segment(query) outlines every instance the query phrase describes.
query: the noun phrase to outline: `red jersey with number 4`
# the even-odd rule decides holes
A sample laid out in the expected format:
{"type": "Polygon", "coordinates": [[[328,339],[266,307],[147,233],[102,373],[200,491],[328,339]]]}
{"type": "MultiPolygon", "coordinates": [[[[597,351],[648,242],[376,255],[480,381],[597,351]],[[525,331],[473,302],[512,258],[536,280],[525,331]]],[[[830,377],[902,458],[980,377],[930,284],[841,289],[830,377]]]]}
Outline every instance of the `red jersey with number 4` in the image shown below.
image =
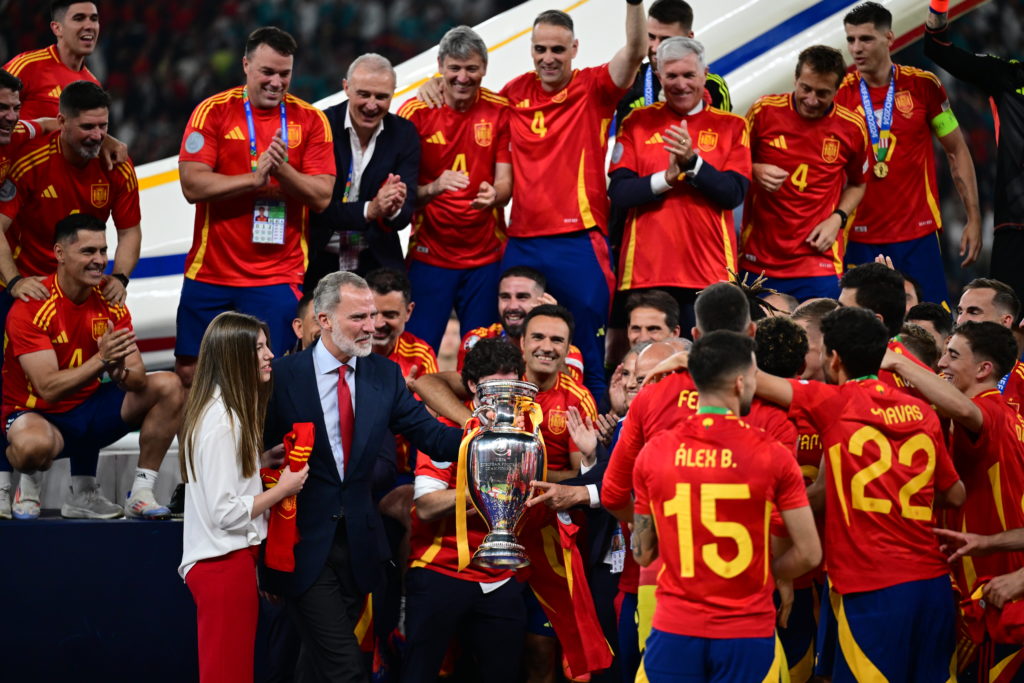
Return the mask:
{"type": "Polygon", "coordinates": [[[2,68],[23,81],[23,88],[20,94],[22,105],[20,114],[23,119],[34,119],[44,117],[57,117],[59,109],[59,98],[64,87],[74,82],[82,80],[101,85],[94,75],[84,66],[78,71],[68,68],[60,59],[56,44],[46,48],[21,53],[10,60],[2,68]]]}
{"type": "MultiPolygon", "coordinates": [[[[900,242],[918,238],[941,229],[941,220],[932,136],[934,119],[949,108],[947,95],[938,78],[928,71],[902,65],[896,66],[890,149],[887,160],[888,172],[884,179],[869,173],[865,196],[852,217],[849,239],[854,242],[875,244],[900,242]]],[[[859,71],[847,75],[836,94],[835,102],[863,117],[859,71]]],[[[879,124],[888,89],[887,85],[868,89],[876,120],[879,124]]],[[[877,159],[872,159],[872,170],[877,164],[877,159]]]]}
{"type": "Polygon", "coordinates": [[[505,237],[504,212],[500,207],[480,211],[471,207],[483,182],[494,184],[496,163],[511,164],[509,119],[511,115],[508,100],[482,87],[474,103],[463,113],[446,106],[430,108],[416,97],[406,102],[398,109],[398,115],[410,120],[419,131],[422,153],[418,184],[426,186],[448,170],[464,174],[470,182],[465,189],[444,191],[414,213],[408,253],[410,259],[441,267],[464,269],[489,264],[500,260],[505,237]]]}
{"type": "Polygon", "coordinates": [[[658,548],[665,565],[658,577],[653,627],[669,633],[704,638],[749,638],[773,636],[775,628],[775,608],[771,597],[776,584],[770,568],[769,526],[773,505],[783,512],[809,505],[800,471],[791,453],[763,432],[732,415],[698,414],[648,443],[637,458],[634,474],[635,514],[653,516],[658,538],[658,548]]]}
{"type": "Polygon", "coordinates": [[[78,389],[52,403],[37,395],[30,383],[18,359],[22,355],[44,351],[54,351],[59,370],[78,367],[98,352],[98,341],[108,329],[108,325],[116,330],[132,328],[130,315],[124,306],[112,304],[103,298],[99,287],[94,287],[86,300],[79,304],[66,297],[55,274],[44,279],[43,284],[52,293],[47,300],[15,301],[7,317],[3,369],[3,421],[14,411],[31,410],[46,413],[62,413],[80,405],[96,391],[100,384],[99,378],[94,378],[78,389]]]}
{"type": "Polygon", "coordinates": [[[43,276],[53,273],[57,266],[53,251],[56,223],[73,212],[87,213],[105,222],[112,216],[116,229],[123,230],[140,225],[141,219],[137,176],[130,160],[108,170],[99,158],[91,159],[83,166],[74,165],[66,159],[59,131],[54,131],[34,145],[15,162],[9,176],[15,187],[15,194],[7,200],[0,199],[0,212],[13,220],[7,235],[16,266],[22,276],[43,276]]]}
{"type": "MultiPolygon", "coordinates": [[[[268,184],[258,191],[242,193],[226,199],[196,203],[193,243],[186,257],[185,276],[196,281],[236,287],[302,283],[308,260],[307,238],[310,209],[295,199],[287,198],[277,180],[271,176],[268,184]],[[257,200],[286,202],[284,244],[255,243],[252,235],[257,200]]],[[[210,97],[198,105],[191,115],[182,139],[179,162],[199,162],[217,173],[231,176],[251,173],[250,135],[242,97],[243,87],[239,86],[210,97]]],[[[308,175],[336,175],[331,128],[322,112],[299,98],[287,94],[288,163],[298,171],[308,175]]],[[[276,106],[268,109],[253,108],[257,156],[265,152],[274,135],[281,127],[280,109],[276,106]]]]}
{"type": "Polygon", "coordinates": [[[1008,404],[1015,409],[1018,413],[1022,413],[1022,405],[1024,405],[1024,363],[1017,361],[1017,362],[1007,377],[1005,385],[1001,391],[1006,399],[1008,404]]]}
{"type": "MultiPolygon", "coordinates": [[[[677,287],[698,289],[729,278],[727,269],[736,271],[736,244],[732,209],[722,208],[692,184],[684,181],[662,194],[658,199],[630,209],[627,216],[618,276],[618,289],[623,290],[653,287],[677,287]]],[[[634,111],[626,118],[618,135],[609,172],[627,168],[642,177],[665,172],[668,160],[662,133],[670,126],[685,120],[696,150],[705,163],[720,171],[733,171],[751,179],[751,160],[745,119],[734,114],[707,107],[694,114],[680,116],[664,103],[659,102],[634,111]]]]}
{"type": "Polygon", "coordinates": [[[590,392],[565,373],[558,373],[555,385],[548,390],[539,392],[535,399],[542,409],[543,419],[541,430],[546,449],[548,470],[563,471],[571,469],[570,453],[578,450],[569,433],[567,422],[567,408],[576,407],[582,418],[590,417],[594,421],[597,417],[596,405],[590,392]]]}
{"type": "Polygon", "coordinates": [[[619,100],[628,90],[616,86],[606,65],[574,70],[569,85],[555,94],[545,91],[537,74],[531,71],[513,79],[499,92],[512,103],[511,119],[512,157],[515,175],[509,230],[510,237],[533,237],[558,235],[597,227],[606,233],[609,202],[604,171],[609,127],[619,100]]]}
{"type": "MultiPolygon", "coordinates": [[[[412,513],[410,544],[410,568],[426,568],[448,576],[468,581],[491,583],[512,577],[513,571],[482,568],[472,563],[460,572],[458,568],[458,553],[454,513],[430,522],[422,521],[414,509],[412,513]]],[[[457,462],[435,462],[425,457],[420,457],[415,470],[417,480],[423,477],[436,481],[435,490],[450,490],[456,488],[457,462]]],[[[469,514],[466,519],[469,549],[472,553],[479,547],[488,531],[487,526],[479,514],[469,514]]]]}
{"type": "Polygon", "coordinates": [[[820,432],[826,457],[826,565],[831,585],[841,594],[877,590],[905,582],[936,578],[950,572],[932,529],[936,525],[933,510],[936,490],[944,491],[960,480],[945,446],[937,415],[928,404],[873,379],[849,381],[838,386],[792,379],[793,396],[790,416],[807,420],[820,432]]]}
{"type": "MultiPolygon", "coordinates": [[[[417,366],[416,377],[438,372],[437,358],[431,346],[406,330],[399,337],[395,350],[387,357],[400,366],[403,376],[408,376],[413,367],[417,366]]],[[[414,464],[411,460],[410,455],[413,451],[410,443],[403,435],[395,434],[397,472],[401,474],[411,472],[414,464]]]]}
{"type": "MultiPolygon", "coordinates": [[[[1024,511],[1020,508],[1024,493],[1024,419],[1006,401],[997,389],[992,389],[971,399],[983,415],[983,426],[976,435],[957,423],[952,426],[952,454],[956,468],[965,485],[967,496],[963,506],[946,512],[947,526],[953,530],[988,535],[1024,526],[1024,511]]],[[[972,594],[978,583],[999,575],[1011,573],[1024,566],[1024,552],[1001,552],[982,557],[966,557],[957,566],[956,578],[962,594],[967,597],[972,594]]]]}
{"type": "Polygon", "coordinates": [[[794,107],[792,93],[760,97],[747,114],[752,162],[777,166],[789,174],[778,190],[771,193],[754,180],[747,195],[743,218],[741,268],[775,278],[798,278],[842,275],[845,240],[842,229],[832,247],[824,254],[805,242],[818,224],[829,218],[837,207],[845,185],[857,185],[865,182],[870,147],[863,120],[844,107],[835,105],[821,118],[811,119],[801,116],[794,107]]]}
{"type": "MultiPolygon", "coordinates": [[[[461,372],[466,355],[481,339],[505,338],[511,343],[515,343],[506,333],[502,324],[498,322],[486,327],[476,328],[470,331],[465,335],[460,343],[457,356],[457,369],[461,372]]],[[[570,345],[565,360],[566,367],[571,377],[579,384],[583,384],[584,365],[581,351],[574,345],[570,345]]]]}

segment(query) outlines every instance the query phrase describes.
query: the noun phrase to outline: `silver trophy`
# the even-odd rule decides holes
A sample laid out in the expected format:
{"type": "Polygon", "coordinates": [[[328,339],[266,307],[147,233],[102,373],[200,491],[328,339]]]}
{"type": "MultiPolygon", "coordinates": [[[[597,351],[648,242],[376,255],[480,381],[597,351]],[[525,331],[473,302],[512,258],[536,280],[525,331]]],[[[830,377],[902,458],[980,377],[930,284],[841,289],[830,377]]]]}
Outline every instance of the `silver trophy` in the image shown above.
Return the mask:
{"type": "Polygon", "coordinates": [[[533,433],[520,428],[516,424],[528,424],[527,417],[539,387],[529,382],[512,380],[489,380],[479,383],[477,390],[478,407],[474,413],[481,423],[481,431],[473,437],[468,447],[466,457],[468,489],[473,503],[486,522],[490,530],[471,560],[479,566],[504,569],[526,567],[529,563],[522,546],[516,539],[515,530],[526,509],[526,503],[531,493],[530,482],[544,478],[545,454],[538,419],[533,433]]]}

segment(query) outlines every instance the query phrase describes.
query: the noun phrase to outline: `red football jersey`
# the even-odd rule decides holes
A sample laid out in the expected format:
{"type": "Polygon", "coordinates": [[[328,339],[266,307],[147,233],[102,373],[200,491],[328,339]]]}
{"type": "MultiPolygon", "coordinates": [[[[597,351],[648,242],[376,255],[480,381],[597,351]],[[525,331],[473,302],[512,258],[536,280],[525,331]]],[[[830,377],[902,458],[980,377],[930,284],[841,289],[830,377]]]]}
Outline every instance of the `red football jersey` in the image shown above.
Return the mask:
{"type": "MultiPolygon", "coordinates": [[[[736,271],[736,245],[732,210],[723,210],[689,182],[681,182],[656,200],[630,209],[626,219],[618,276],[618,289],[623,290],[663,286],[699,289],[716,282],[729,279],[728,269],[736,271]]],[[[624,121],[618,135],[609,172],[627,168],[642,177],[664,172],[669,162],[662,133],[671,125],[685,120],[696,150],[704,161],[720,171],[735,171],[750,180],[751,176],[751,159],[745,119],[737,115],[707,107],[692,115],[680,116],[663,102],[632,111],[624,121]]]]}
{"type": "Polygon", "coordinates": [[[935,578],[949,573],[948,565],[931,530],[935,523],[933,506],[936,490],[946,490],[959,480],[946,449],[936,413],[925,402],[889,387],[875,379],[851,380],[839,386],[791,379],[793,394],[790,415],[808,420],[820,432],[826,457],[826,565],[831,585],[841,594],[881,589],[905,582],[935,578]]]}
{"type": "Polygon", "coordinates": [[[15,124],[10,143],[0,146],[0,201],[5,200],[8,195],[15,191],[14,184],[4,187],[15,161],[22,156],[41,132],[40,127],[31,121],[21,120],[15,124]]]}
{"type": "Polygon", "coordinates": [[[823,254],[804,242],[814,229],[834,212],[845,185],[865,183],[870,146],[863,120],[844,107],[835,105],[820,119],[807,119],[794,109],[792,94],[762,96],[755,103],[746,116],[749,125],[752,163],[772,164],[791,174],[778,190],[770,193],[754,180],[747,194],[743,219],[741,268],[775,278],[800,278],[842,274],[845,240],[842,231],[830,250],[823,254]]]}
{"type": "Polygon", "coordinates": [[[563,471],[571,468],[570,453],[578,449],[570,436],[567,424],[567,409],[574,405],[584,419],[589,416],[592,420],[596,420],[597,416],[596,404],[589,390],[564,373],[558,373],[555,385],[548,390],[539,392],[535,399],[542,409],[543,419],[541,430],[546,449],[547,463],[548,470],[563,471]]]}
{"type": "MultiPolygon", "coordinates": [[[[499,322],[486,327],[476,328],[470,331],[465,335],[460,343],[457,356],[457,368],[461,373],[466,354],[482,339],[486,339],[507,337],[503,325],[499,322]]],[[[583,384],[584,365],[581,351],[574,345],[570,345],[565,360],[566,367],[571,377],[579,384],[583,384]]]]}
{"type": "Polygon", "coordinates": [[[1006,382],[1002,392],[1008,404],[1021,414],[1024,403],[1024,363],[1018,360],[1014,367],[1006,378],[1006,382]]]}
{"type": "MultiPolygon", "coordinates": [[[[193,243],[186,259],[184,276],[197,281],[227,286],[301,285],[308,261],[309,208],[294,199],[286,199],[278,182],[271,176],[268,185],[257,192],[249,192],[213,202],[198,202],[196,206],[193,243]],[[254,208],[257,200],[286,201],[284,244],[253,243],[254,208]]],[[[208,98],[198,105],[191,115],[182,140],[179,162],[199,162],[226,176],[251,173],[249,131],[242,98],[243,87],[239,86],[208,98]]],[[[299,172],[310,175],[335,175],[332,133],[324,113],[298,98],[287,94],[288,162],[299,172]]],[[[257,141],[257,154],[262,154],[281,125],[279,107],[260,109],[253,107],[253,115],[257,141]]]]}
{"type": "MultiPolygon", "coordinates": [[[[803,476],[805,485],[809,485],[815,481],[818,475],[823,454],[821,437],[816,428],[803,416],[799,416],[794,422],[796,427],[797,435],[797,447],[796,451],[797,463],[803,476]]],[[[819,566],[794,580],[794,587],[803,588],[811,586],[822,574],[824,566],[824,558],[819,566]]],[[[815,519],[819,537],[824,548],[824,516],[816,514],[815,519]]]]}
{"type": "MultiPolygon", "coordinates": [[[[423,567],[461,580],[489,583],[513,577],[513,571],[483,568],[471,563],[461,573],[458,569],[458,554],[454,514],[429,522],[422,521],[413,509],[410,540],[410,568],[423,567]]],[[[447,489],[455,489],[458,462],[439,463],[422,456],[416,466],[416,478],[428,477],[444,484],[447,489]]],[[[487,525],[478,513],[466,517],[469,549],[472,553],[479,547],[488,531],[487,525]]]]}
{"type": "Polygon", "coordinates": [[[418,183],[422,186],[431,183],[447,169],[467,175],[469,183],[462,191],[444,191],[414,213],[408,252],[410,259],[441,267],[464,269],[494,263],[501,258],[505,235],[504,210],[497,207],[483,211],[470,208],[482,182],[494,184],[496,163],[511,163],[509,122],[511,114],[508,100],[481,87],[475,102],[463,113],[446,106],[431,109],[417,98],[406,101],[398,111],[398,115],[410,120],[419,131],[422,153],[418,183]]]}
{"type": "MultiPolygon", "coordinates": [[[[955,423],[952,428],[952,451],[955,467],[966,487],[967,497],[962,507],[945,512],[947,523],[950,529],[985,535],[998,533],[1010,529],[1024,527],[1024,511],[1020,508],[1024,493],[1024,420],[995,388],[971,399],[983,414],[983,428],[975,435],[955,423]]],[[[968,557],[958,564],[955,575],[963,596],[971,595],[979,582],[1000,575],[1010,573],[1024,566],[1024,552],[1000,552],[988,556],[968,557]]]]}
{"type": "Polygon", "coordinates": [[[59,98],[64,87],[76,81],[84,80],[100,85],[99,80],[84,66],[79,72],[68,68],[60,59],[56,44],[46,48],[21,53],[10,60],[3,68],[23,81],[23,88],[20,93],[22,107],[20,115],[23,119],[34,119],[44,117],[56,117],[59,110],[59,98]]]}
{"type": "MultiPolygon", "coordinates": [[[[438,373],[438,367],[436,354],[430,345],[407,331],[403,331],[399,338],[394,351],[387,357],[400,366],[403,376],[408,374],[414,365],[418,367],[417,377],[427,374],[438,373]]],[[[410,457],[412,447],[408,440],[400,434],[395,435],[396,447],[397,473],[402,474],[411,472],[413,464],[410,457]]]]}
{"type": "MultiPolygon", "coordinates": [[[[941,229],[940,204],[937,187],[931,121],[949,107],[947,95],[938,78],[931,72],[896,64],[894,103],[887,177],[880,179],[869,173],[865,196],[851,218],[849,236],[850,241],[875,244],[900,242],[918,238],[941,229]]],[[[854,70],[844,79],[835,98],[836,103],[864,116],[860,90],[860,74],[854,70]]],[[[879,88],[868,88],[875,115],[879,121],[888,89],[887,85],[879,88]]],[[[873,158],[872,168],[878,163],[873,158]]]]}
{"type": "MultiPolygon", "coordinates": [[[[887,370],[879,370],[878,377],[881,382],[893,388],[922,399],[924,398],[917,389],[910,385],[900,376],[887,370]]],[[[933,373],[933,370],[922,362],[908,349],[896,337],[888,342],[888,349],[898,354],[903,355],[921,367],[933,373]]]]}
{"type": "Polygon", "coordinates": [[[36,395],[18,359],[22,355],[42,351],[55,352],[59,369],[67,369],[79,366],[98,352],[98,341],[108,329],[108,323],[116,329],[131,329],[131,318],[125,306],[112,304],[103,298],[100,287],[95,287],[83,304],[77,304],[65,296],[54,273],[42,282],[52,294],[47,300],[15,301],[7,317],[3,369],[3,417],[5,425],[8,414],[18,410],[32,410],[45,413],[65,412],[79,405],[91,396],[100,385],[99,379],[95,378],[74,392],[55,402],[51,403],[36,395]]]}
{"type": "MultiPolygon", "coordinates": [[[[639,453],[648,441],[661,432],[672,428],[696,413],[698,406],[698,393],[689,373],[684,371],[671,374],[657,383],[643,388],[632,402],[609,460],[603,479],[601,493],[602,504],[609,509],[622,509],[629,505],[633,482],[632,477],[633,466],[639,453]]],[[[774,440],[786,447],[791,458],[796,446],[797,434],[795,426],[787,417],[786,411],[773,404],[755,399],[748,415],[743,418],[746,423],[763,430],[774,440]]]]}
{"type": "Polygon", "coordinates": [[[658,576],[653,627],[661,631],[700,638],[756,638],[773,636],[775,628],[775,608],[771,597],[776,584],[770,568],[769,524],[773,507],[785,511],[809,505],[799,469],[791,453],[763,432],[732,415],[698,414],[650,441],[638,456],[634,473],[635,513],[653,516],[657,532],[659,554],[665,566],[658,576]]]}
{"type": "Polygon", "coordinates": [[[529,72],[513,79],[500,92],[512,103],[511,122],[512,157],[515,174],[511,212],[508,234],[513,237],[529,237],[558,235],[596,227],[607,233],[608,202],[605,163],[609,127],[618,102],[627,90],[616,87],[606,65],[575,70],[567,87],[555,94],[544,91],[537,73],[529,72]]]}
{"type": "Polygon", "coordinates": [[[59,131],[54,131],[34,145],[13,165],[9,176],[17,191],[5,202],[0,197],[0,212],[13,220],[7,236],[18,270],[24,276],[44,276],[53,273],[57,266],[53,252],[55,224],[73,212],[87,213],[105,222],[112,216],[116,228],[122,230],[139,226],[141,221],[137,176],[130,159],[108,171],[102,161],[96,157],[80,168],[65,159],[59,131]]]}

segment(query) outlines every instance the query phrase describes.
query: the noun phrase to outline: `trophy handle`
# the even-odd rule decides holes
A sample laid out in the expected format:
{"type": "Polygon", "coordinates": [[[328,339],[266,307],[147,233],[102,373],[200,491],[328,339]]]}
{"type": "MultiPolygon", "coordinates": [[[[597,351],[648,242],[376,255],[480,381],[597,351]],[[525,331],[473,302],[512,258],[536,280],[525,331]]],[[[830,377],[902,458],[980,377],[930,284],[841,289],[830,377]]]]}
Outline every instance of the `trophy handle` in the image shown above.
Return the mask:
{"type": "Polygon", "coordinates": [[[492,420],[485,417],[488,412],[493,413],[494,411],[492,407],[484,405],[475,409],[472,414],[472,418],[475,418],[479,420],[482,426],[489,428],[492,426],[492,420]]]}
{"type": "Polygon", "coordinates": [[[541,426],[543,419],[543,412],[541,406],[536,402],[531,400],[526,405],[526,413],[530,418],[534,425],[533,435],[536,437],[541,435],[541,426]]]}

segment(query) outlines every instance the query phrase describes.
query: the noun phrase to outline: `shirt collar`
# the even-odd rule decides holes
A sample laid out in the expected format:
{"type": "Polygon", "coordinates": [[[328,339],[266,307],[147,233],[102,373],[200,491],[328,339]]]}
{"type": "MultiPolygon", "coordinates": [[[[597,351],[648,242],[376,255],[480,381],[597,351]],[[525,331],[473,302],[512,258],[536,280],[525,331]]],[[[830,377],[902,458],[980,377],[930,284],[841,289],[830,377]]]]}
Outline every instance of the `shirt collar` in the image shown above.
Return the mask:
{"type": "MultiPolygon", "coordinates": [[[[352,134],[356,133],[350,117],[350,101],[346,101],[345,106],[344,128],[352,134]]],[[[384,125],[384,118],[382,118],[376,129],[371,136],[371,140],[377,137],[383,129],[384,125]]]]}
{"type": "MultiPolygon", "coordinates": [[[[319,374],[328,374],[337,373],[340,367],[343,363],[327,350],[320,338],[313,347],[313,355],[316,369],[319,374]]],[[[357,357],[352,356],[346,364],[353,373],[356,368],[357,357]]]]}

